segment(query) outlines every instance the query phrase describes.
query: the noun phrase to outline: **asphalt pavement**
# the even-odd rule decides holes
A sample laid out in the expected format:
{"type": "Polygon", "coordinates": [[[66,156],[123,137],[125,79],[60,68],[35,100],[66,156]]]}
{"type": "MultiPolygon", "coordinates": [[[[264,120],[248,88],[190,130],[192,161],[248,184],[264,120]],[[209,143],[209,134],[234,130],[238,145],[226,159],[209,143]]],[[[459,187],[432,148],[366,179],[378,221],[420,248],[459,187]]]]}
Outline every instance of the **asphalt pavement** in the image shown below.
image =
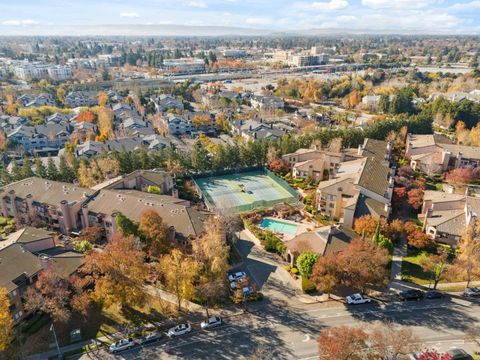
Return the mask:
{"type": "Polygon", "coordinates": [[[339,302],[304,304],[296,300],[295,291],[285,279],[274,258],[264,257],[250,242],[239,242],[239,250],[246,257],[242,269],[247,271],[249,277],[266,296],[262,302],[248,303],[248,312],[229,318],[223,326],[208,331],[202,330],[195,324],[192,333],[173,339],[165,338],[158,343],[147,347],[138,347],[120,354],[112,355],[103,350],[78,357],[75,359],[123,359],[127,360],[140,359],[277,359],[293,359],[308,360],[318,358],[317,339],[322,329],[333,326],[356,326],[364,328],[376,323],[388,321],[411,328],[422,346],[444,351],[454,347],[460,347],[472,352],[477,349],[475,343],[464,342],[464,333],[468,328],[478,324],[480,317],[480,300],[449,296],[443,299],[406,302],[396,301],[347,306],[339,302]]]}

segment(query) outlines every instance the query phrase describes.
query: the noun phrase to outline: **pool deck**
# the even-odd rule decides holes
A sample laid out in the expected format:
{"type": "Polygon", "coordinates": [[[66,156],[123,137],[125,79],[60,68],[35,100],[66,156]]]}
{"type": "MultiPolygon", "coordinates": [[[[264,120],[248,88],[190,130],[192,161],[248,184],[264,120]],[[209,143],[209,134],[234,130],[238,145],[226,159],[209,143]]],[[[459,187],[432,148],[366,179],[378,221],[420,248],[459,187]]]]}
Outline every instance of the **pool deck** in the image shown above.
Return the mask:
{"type": "Polygon", "coordinates": [[[261,220],[265,219],[272,220],[279,222],[282,222],[298,226],[298,228],[296,234],[292,235],[286,233],[282,233],[283,235],[282,240],[284,241],[288,241],[292,239],[296,236],[305,232],[310,231],[311,231],[317,227],[312,223],[302,220],[302,222],[298,222],[290,220],[275,217],[269,216],[270,217],[265,217],[261,220]]]}

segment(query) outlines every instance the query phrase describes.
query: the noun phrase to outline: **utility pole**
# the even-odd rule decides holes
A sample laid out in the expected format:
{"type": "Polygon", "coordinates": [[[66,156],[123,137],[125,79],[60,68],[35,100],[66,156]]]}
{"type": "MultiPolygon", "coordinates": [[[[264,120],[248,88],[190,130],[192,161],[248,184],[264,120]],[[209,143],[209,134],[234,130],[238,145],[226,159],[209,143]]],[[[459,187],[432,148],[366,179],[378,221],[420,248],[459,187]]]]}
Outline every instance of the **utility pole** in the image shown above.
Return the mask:
{"type": "Polygon", "coordinates": [[[62,356],[60,348],[58,342],[53,322],[50,328],[50,331],[52,331],[54,336],[56,346],[59,358],[60,359],[62,359],[62,356]]]}

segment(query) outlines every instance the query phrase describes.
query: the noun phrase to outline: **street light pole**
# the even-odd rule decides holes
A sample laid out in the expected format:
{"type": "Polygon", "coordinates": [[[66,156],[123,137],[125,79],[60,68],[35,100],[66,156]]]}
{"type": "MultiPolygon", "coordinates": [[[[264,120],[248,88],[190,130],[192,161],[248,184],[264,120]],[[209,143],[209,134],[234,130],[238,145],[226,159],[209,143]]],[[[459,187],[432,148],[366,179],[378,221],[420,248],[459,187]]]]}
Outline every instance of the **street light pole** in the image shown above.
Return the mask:
{"type": "Polygon", "coordinates": [[[53,322],[52,323],[52,324],[50,328],[50,331],[52,331],[54,336],[56,346],[58,354],[60,359],[62,358],[62,356],[58,342],[53,322]]]}

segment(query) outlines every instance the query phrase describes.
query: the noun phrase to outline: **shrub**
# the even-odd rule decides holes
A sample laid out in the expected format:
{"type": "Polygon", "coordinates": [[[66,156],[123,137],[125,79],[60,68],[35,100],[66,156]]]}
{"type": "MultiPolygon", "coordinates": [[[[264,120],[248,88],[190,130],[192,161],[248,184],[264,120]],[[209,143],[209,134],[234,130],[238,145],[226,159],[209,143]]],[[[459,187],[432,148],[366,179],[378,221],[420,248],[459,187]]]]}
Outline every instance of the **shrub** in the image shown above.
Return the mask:
{"type": "Polygon", "coordinates": [[[299,272],[297,268],[291,268],[290,273],[293,275],[297,275],[299,272]]]}
{"type": "Polygon", "coordinates": [[[316,287],[315,285],[308,277],[302,276],[302,288],[303,292],[308,294],[313,293],[316,291],[316,287]]]}
{"type": "Polygon", "coordinates": [[[92,245],[89,241],[85,240],[84,240],[74,244],[74,249],[76,252],[85,253],[90,250],[92,249],[92,245]]]}
{"type": "Polygon", "coordinates": [[[292,268],[290,265],[287,265],[283,268],[288,272],[290,272],[292,268]]]}
{"type": "Polygon", "coordinates": [[[318,254],[308,251],[301,253],[298,257],[296,263],[296,265],[302,276],[307,277],[309,276],[313,268],[319,257],[318,254]]]}

